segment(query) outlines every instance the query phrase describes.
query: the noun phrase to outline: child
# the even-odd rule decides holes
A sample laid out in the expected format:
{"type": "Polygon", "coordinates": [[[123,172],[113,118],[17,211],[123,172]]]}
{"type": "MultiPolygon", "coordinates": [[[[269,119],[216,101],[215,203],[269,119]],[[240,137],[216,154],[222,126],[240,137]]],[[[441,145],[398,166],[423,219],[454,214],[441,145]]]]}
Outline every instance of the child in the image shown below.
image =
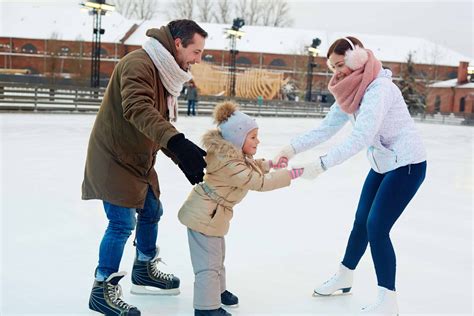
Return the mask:
{"type": "Polygon", "coordinates": [[[284,169],[268,173],[271,168],[287,168],[287,159],[283,158],[276,164],[269,160],[259,159],[254,161],[253,156],[256,152],[259,143],[258,136],[258,126],[254,119],[239,111],[234,103],[225,102],[215,106],[214,117],[219,129],[208,131],[203,137],[203,145],[207,151],[207,172],[204,178],[204,182],[195,186],[179,212],[178,216],[181,223],[188,227],[188,238],[193,268],[195,274],[194,293],[194,300],[195,316],[232,315],[219,307],[223,304],[229,306],[237,306],[238,298],[226,289],[225,266],[224,268],[225,246],[224,236],[228,232],[230,221],[233,215],[233,207],[243,199],[249,190],[262,191],[268,191],[288,186],[292,180],[302,175],[304,169],[284,169]]]}

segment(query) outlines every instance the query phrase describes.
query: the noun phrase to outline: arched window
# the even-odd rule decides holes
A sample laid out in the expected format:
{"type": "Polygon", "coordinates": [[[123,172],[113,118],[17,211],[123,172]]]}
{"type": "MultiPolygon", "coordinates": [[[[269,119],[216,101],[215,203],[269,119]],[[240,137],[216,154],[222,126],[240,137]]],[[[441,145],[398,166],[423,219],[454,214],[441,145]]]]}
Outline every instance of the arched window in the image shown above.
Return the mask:
{"type": "Polygon", "coordinates": [[[272,60],[270,64],[270,66],[285,67],[287,66],[285,62],[284,61],[284,60],[278,58],[273,60],[272,60]]]}
{"type": "Polygon", "coordinates": [[[63,55],[68,55],[70,51],[70,48],[66,46],[62,46],[60,49],[60,54],[63,55]]]}
{"type": "Polygon", "coordinates": [[[467,98],[463,97],[460,100],[460,105],[459,112],[464,112],[465,110],[465,99],[467,98]]]}
{"type": "Polygon", "coordinates": [[[237,64],[249,66],[252,64],[250,60],[251,59],[249,59],[245,57],[239,57],[238,59],[237,57],[236,64],[237,64]]]}
{"type": "Polygon", "coordinates": [[[29,43],[24,45],[23,45],[21,49],[21,51],[27,53],[31,53],[35,54],[37,53],[37,49],[33,44],[29,43]]]}
{"type": "Polygon", "coordinates": [[[108,51],[106,49],[102,48],[100,50],[100,55],[103,56],[107,56],[108,55],[108,51]]]}
{"type": "Polygon", "coordinates": [[[451,72],[447,75],[449,79],[453,79],[457,78],[457,72],[453,71],[451,72]]]}
{"type": "Polygon", "coordinates": [[[441,108],[441,99],[439,95],[437,95],[435,99],[434,108],[434,112],[436,113],[440,112],[441,108]]]}
{"type": "Polygon", "coordinates": [[[214,62],[214,56],[209,54],[206,54],[203,59],[204,61],[209,62],[214,62]]]}
{"type": "Polygon", "coordinates": [[[421,70],[417,72],[417,76],[420,77],[425,77],[425,78],[427,77],[427,73],[425,71],[421,70]]]}
{"type": "Polygon", "coordinates": [[[37,69],[33,67],[26,67],[27,70],[28,68],[28,73],[31,74],[37,74],[39,73],[37,69]]]}

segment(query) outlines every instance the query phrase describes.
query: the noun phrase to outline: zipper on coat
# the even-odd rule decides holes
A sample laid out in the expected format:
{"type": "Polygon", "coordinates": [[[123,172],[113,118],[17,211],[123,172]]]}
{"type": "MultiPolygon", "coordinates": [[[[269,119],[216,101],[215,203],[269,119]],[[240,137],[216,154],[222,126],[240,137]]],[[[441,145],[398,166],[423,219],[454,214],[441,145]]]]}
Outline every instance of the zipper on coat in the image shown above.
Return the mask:
{"type": "Polygon", "coordinates": [[[409,164],[408,167],[408,175],[412,174],[411,173],[411,164],[409,164]]]}
{"type": "Polygon", "coordinates": [[[374,155],[373,151],[372,149],[371,153],[373,160],[377,169],[377,171],[381,172],[380,171],[380,168],[379,168],[374,155]]]}

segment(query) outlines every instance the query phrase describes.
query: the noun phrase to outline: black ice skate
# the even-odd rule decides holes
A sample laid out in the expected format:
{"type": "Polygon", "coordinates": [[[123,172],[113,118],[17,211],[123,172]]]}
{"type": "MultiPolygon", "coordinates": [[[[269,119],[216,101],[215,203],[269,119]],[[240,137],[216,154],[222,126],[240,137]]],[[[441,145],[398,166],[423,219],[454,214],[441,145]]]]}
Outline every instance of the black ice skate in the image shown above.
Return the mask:
{"type": "Polygon", "coordinates": [[[104,282],[95,281],[91,293],[89,303],[89,308],[94,311],[101,313],[107,316],[140,316],[141,312],[135,307],[126,303],[122,299],[122,291],[120,286],[118,283],[126,274],[124,271],[111,274],[104,282]]]}
{"type": "Polygon", "coordinates": [[[132,272],[132,283],[131,292],[132,294],[147,295],[178,295],[180,292],[179,288],[180,284],[180,280],[172,274],[162,273],[157,266],[159,262],[162,262],[158,255],[159,249],[157,249],[157,253],[153,259],[149,261],[138,261],[138,255],[135,259],[132,272]]]}
{"type": "Polygon", "coordinates": [[[227,290],[222,293],[221,294],[221,303],[229,307],[238,307],[238,305],[239,301],[237,296],[236,296],[227,290]]]}
{"type": "Polygon", "coordinates": [[[194,316],[232,316],[232,315],[222,308],[218,308],[220,309],[208,310],[199,310],[195,309],[195,311],[194,316]]]}

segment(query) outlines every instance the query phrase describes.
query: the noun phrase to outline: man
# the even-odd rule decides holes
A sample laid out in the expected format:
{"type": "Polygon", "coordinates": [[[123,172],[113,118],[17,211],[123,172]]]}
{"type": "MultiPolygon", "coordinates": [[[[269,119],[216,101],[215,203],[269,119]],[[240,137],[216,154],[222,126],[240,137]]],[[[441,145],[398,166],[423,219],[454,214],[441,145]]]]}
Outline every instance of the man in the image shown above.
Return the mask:
{"type": "Polygon", "coordinates": [[[159,250],[156,246],[158,223],[163,211],[159,198],[160,193],[157,174],[154,168],[157,153],[160,149],[179,166],[192,185],[202,181],[206,164],[203,157],[206,153],[176,130],[169,121],[177,116],[177,97],[184,83],[191,79],[188,70],[191,64],[200,63],[207,33],[192,20],[176,20],[158,29],[149,29],[146,34],[149,38],[142,48],[132,52],[122,58],[115,68],[106,91],[90,137],[82,189],[82,199],[102,199],[109,223],[100,245],[98,265],[95,272],[95,281],[90,295],[89,308],[102,314],[135,316],[141,314],[137,308],[122,301],[119,282],[126,272],[118,272],[125,244],[135,226],[136,256],[132,272],[132,294],[179,294],[179,279],[173,275],[161,272],[157,267],[159,250]]]}
{"type": "Polygon", "coordinates": [[[193,80],[191,80],[187,89],[186,94],[186,98],[188,102],[187,114],[189,117],[192,113],[193,116],[197,115],[195,113],[195,107],[198,100],[198,90],[193,80]]]}

